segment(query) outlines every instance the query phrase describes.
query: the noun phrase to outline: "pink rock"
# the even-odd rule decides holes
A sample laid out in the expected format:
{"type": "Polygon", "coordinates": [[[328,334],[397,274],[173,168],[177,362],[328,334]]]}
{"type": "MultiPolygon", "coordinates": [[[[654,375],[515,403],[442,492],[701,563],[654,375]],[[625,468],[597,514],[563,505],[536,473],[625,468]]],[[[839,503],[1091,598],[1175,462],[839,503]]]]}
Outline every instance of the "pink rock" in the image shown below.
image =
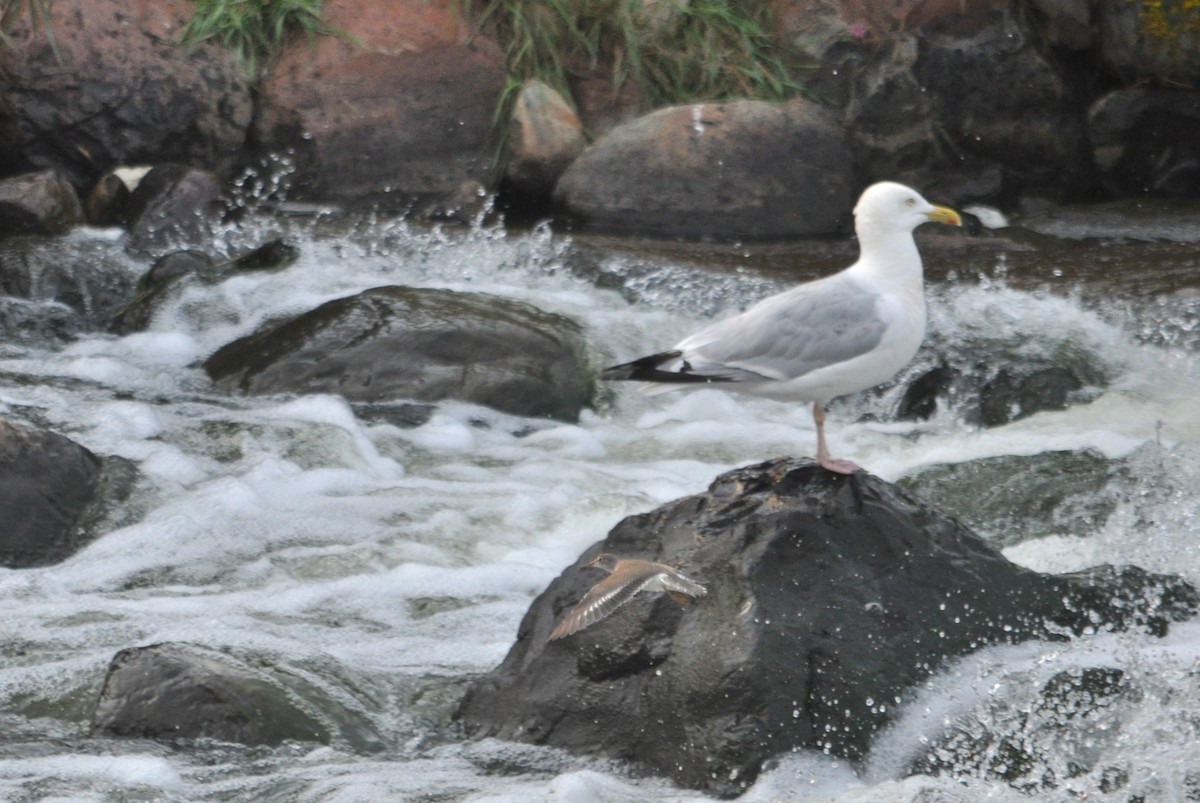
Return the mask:
{"type": "Polygon", "coordinates": [[[472,36],[450,0],[342,0],[325,5],[325,24],[350,36],[319,35],[313,42],[297,41],[281,58],[264,83],[255,134],[264,151],[287,154],[296,162],[291,197],[300,200],[327,200],[404,207],[412,203],[439,205],[461,196],[463,185],[493,186],[495,149],[493,115],[505,81],[505,60],[501,49],[489,39],[472,36]]]}

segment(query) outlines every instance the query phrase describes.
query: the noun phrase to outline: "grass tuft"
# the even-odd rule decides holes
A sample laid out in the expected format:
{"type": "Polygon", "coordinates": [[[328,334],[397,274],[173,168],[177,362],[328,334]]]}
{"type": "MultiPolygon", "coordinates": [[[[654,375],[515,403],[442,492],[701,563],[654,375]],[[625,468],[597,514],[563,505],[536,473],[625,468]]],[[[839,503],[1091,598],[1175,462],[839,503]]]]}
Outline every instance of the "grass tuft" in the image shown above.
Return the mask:
{"type": "Polygon", "coordinates": [[[295,33],[302,33],[310,38],[316,34],[329,32],[321,22],[322,0],[196,0],[194,13],[187,23],[181,35],[181,44],[189,47],[211,39],[235,53],[251,77],[257,77],[264,64],[280,53],[288,37],[295,33]]]}
{"type": "Polygon", "coordinates": [[[24,13],[28,14],[31,29],[35,32],[42,29],[57,59],[62,60],[50,26],[50,5],[53,0],[0,0],[0,45],[10,49],[13,45],[9,33],[16,21],[24,13]]]}
{"type": "Polygon", "coordinates": [[[737,98],[780,100],[805,91],[793,78],[772,37],[774,22],[768,0],[462,0],[466,12],[478,30],[493,32],[506,49],[511,87],[518,87],[530,78],[538,78],[571,100],[573,79],[608,74],[614,94],[632,81],[646,106],[737,98]]]}

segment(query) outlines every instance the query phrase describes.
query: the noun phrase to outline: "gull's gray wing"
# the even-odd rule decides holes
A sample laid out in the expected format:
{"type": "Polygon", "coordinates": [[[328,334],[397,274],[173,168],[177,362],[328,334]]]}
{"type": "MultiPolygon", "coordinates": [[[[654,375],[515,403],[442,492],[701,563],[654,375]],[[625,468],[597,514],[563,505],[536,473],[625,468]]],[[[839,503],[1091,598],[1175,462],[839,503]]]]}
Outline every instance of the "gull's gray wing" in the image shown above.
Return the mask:
{"type": "Polygon", "coordinates": [[[716,323],[681,342],[676,349],[692,374],[728,376],[728,382],[758,379],[786,380],[796,378],[816,369],[853,359],[874,349],[881,341],[887,325],[878,312],[878,294],[845,275],[836,275],[765,299],[738,316],[716,323]]]}

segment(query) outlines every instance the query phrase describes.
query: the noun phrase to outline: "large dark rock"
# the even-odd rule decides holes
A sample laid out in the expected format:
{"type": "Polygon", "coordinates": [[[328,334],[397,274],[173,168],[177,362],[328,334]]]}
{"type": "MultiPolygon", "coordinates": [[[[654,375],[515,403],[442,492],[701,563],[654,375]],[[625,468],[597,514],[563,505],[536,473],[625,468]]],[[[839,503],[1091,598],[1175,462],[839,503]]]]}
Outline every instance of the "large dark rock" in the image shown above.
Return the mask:
{"type": "Polygon", "coordinates": [[[830,234],[849,221],[855,186],[849,152],[839,127],[825,110],[804,98],[780,104],[752,101],[693,104],[662,109],[615,128],[583,152],[560,178],[554,196],[564,212],[595,230],[691,238],[744,239],[830,234]]]}
{"type": "Polygon", "coordinates": [[[31,27],[26,9],[17,12],[0,53],[0,160],[5,171],[62,168],[78,191],[91,186],[96,177],[117,165],[176,161],[200,164],[226,175],[239,161],[251,119],[252,103],[249,80],[232,51],[210,43],[187,49],[177,45],[183,27],[195,8],[185,0],[57,0],[49,6],[49,25],[31,27]]]}
{"type": "Polygon", "coordinates": [[[93,539],[110,501],[124,499],[132,489],[136,471],[129,462],[118,458],[102,458],[70,440],[53,432],[35,429],[0,419],[0,523],[0,565],[10,568],[22,568],[52,564],[65,559],[93,539]]]}
{"type": "Polygon", "coordinates": [[[342,741],[359,750],[374,751],[381,748],[380,738],[365,718],[343,708],[293,671],[272,666],[270,661],[258,659],[255,666],[233,655],[186,643],[163,643],[120,651],[112,660],[92,717],[92,730],[109,735],[173,740],[206,738],[252,745],[277,745],[289,740],[325,743],[342,741]]]}
{"type": "Polygon", "coordinates": [[[460,400],[486,405],[509,414],[572,420],[592,401],[594,381],[583,359],[583,345],[579,326],[563,316],[546,313],[526,304],[483,294],[384,286],[327,303],[303,315],[226,345],[205,361],[204,368],[219,388],[255,394],[286,393],[339,393],[351,402],[376,402],[406,399],[421,401],[460,400]]]}
{"type": "Polygon", "coordinates": [[[913,689],[948,660],[992,643],[1061,638],[1102,628],[1144,627],[1157,634],[1194,612],[1198,598],[1194,588],[1177,578],[1149,575],[1138,569],[1104,567],[1076,575],[1046,576],[1014,565],[963,526],[869,474],[833,475],[806,461],[780,459],[723,474],[703,493],[624,520],[560,576],[532,605],[503,664],[473,685],[457,713],[470,734],[544,744],[633,762],[634,766],[719,795],[736,795],[752,784],[765,759],[801,747],[859,759],[913,689]],[[550,643],[545,640],[556,620],[599,578],[581,566],[600,551],[667,562],[707,585],[708,594],[685,610],[663,595],[641,595],[608,618],[572,637],[550,643]]]}

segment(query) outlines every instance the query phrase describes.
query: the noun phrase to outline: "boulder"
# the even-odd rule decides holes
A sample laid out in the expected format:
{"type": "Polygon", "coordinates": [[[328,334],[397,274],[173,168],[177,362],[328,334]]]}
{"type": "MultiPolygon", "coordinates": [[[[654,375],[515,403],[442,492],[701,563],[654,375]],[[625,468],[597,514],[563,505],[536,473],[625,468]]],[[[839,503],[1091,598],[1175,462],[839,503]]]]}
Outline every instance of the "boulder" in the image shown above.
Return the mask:
{"type": "Polygon", "coordinates": [[[492,40],[472,35],[452,0],[385,0],[369,3],[343,1],[324,4],[323,22],[339,34],[298,41],[286,50],[263,83],[254,132],[260,154],[287,153],[294,171],[289,178],[291,200],[318,200],[406,209],[415,203],[421,211],[451,211],[472,201],[478,204],[475,189],[493,187],[495,146],[493,117],[506,82],[505,55],[492,40]]]}
{"type": "Polygon", "coordinates": [[[344,708],[291,670],[274,666],[271,660],[259,657],[252,663],[232,655],[188,643],[162,643],[120,651],[111,662],[90,722],[94,732],[106,735],[171,740],[204,738],[250,745],[278,745],[290,740],[328,744],[339,740],[358,750],[372,752],[382,748],[381,738],[365,718],[344,708]]]}
{"type": "Polygon", "coordinates": [[[0,564],[8,568],[22,568],[54,564],[67,558],[98,535],[98,525],[112,502],[127,498],[137,473],[130,462],[120,458],[102,458],[61,435],[0,419],[0,521],[6,522],[0,529],[0,564]]]}
{"type": "Polygon", "coordinates": [[[461,400],[489,406],[509,414],[574,421],[593,398],[593,378],[583,359],[584,349],[579,326],[565,317],[544,312],[526,304],[483,294],[386,286],[327,303],[307,313],[224,346],[203,364],[218,388],[256,394],[287,393],[337,393],[354,402],[461,400]]]}
{"type": "Polygon", "coordinates": [[[195,9],[187,0],[57,0],[49,5],[48,25],[31,28],[27,12],[16,15],[0,52],[0,93],[6,101],[0,108],[0,152],[6,155],[0,168],[10,172],[60,167],[79,191],[90,186],[98,176],[118,164],[176,161],[201,164],[225,176],[237,165],[252,116],[250,82],[232,52],[212,43],[186,49],[177,44],[182,28],[195,9]]]}
{"type": "Polygon", "coordinates": [[[581,123],[574,111],[556,91],[542,81],[530,80],[519,92],[514,102],[509,125],[505,179],[511,193],[537,200],[549,197],[559,177],[584,148],[585,142],[581,123]]]}
{"type": "Polygon", "coordinates": [[[211,171],[179,164],[154,166],[141,180],[131,195],[128,206],[129,232],[126,247],[131,253],[158,255],[183,248],[202,247],[212,243],[213,229],[222,212],[223,185],[220,177],[211,171]]]}
{"type": "Polygon", "coordinates": [[[693,104],[662,109],[615,128],[584,151],[560,179],[554,195],[563,212],[595,230],[621,233],[721,239],[756,239],[833,233],[848,222],[855,188],[849,155],[840,130],[830,115],[816,104],[801,98],[779,104],[756,101],[693,104]]]}
{"type": "Polygon", "coordinates": [[[1195,134],[1200,128],[1200,92],[1137,88],[1112,91],[1092,104],[1087,116],[1088,133],[1095,161],[1106,190],[1114,196],[1141,195],[1200,198],[1200,138],[1195,134]]]}
{"type": "Polygon", "coordinates": [[[630,762],[637,771],[667,775],[678,783],[726,797],[748,789],[769,757],[798,748],[859,760],[915,688],[946,662],[990,644],[1070,637],[1103,629],[1145,628],[1156,635],[1195,612],[1200,595],[1180,578],[1150,575],[1134,567],[1104,567],[1073,575],[1044,575],[1013,564],[964,526],[870,474],[833,475],[808,460],[778,459],[721,474],[707,491],[625,519],[549,586],[532,604],[503,663],[471,686],[457,713],[468,734],[543,744],[630,762]],[[570,637],[546,642],[554,623],[600,578],[583,564],[600,552],[667,562],[706,585],[708,593],[686,609],[664,595],[641,594],[604,620],[570,637]]]}
{"type": "Polygon", "coordinates": [[[58,170],[44,170],[0,180],[0,238],[15,234],[34,233],[51,235],[60,234],[83,222],[82,205],[74,189],[58,170]]]}

